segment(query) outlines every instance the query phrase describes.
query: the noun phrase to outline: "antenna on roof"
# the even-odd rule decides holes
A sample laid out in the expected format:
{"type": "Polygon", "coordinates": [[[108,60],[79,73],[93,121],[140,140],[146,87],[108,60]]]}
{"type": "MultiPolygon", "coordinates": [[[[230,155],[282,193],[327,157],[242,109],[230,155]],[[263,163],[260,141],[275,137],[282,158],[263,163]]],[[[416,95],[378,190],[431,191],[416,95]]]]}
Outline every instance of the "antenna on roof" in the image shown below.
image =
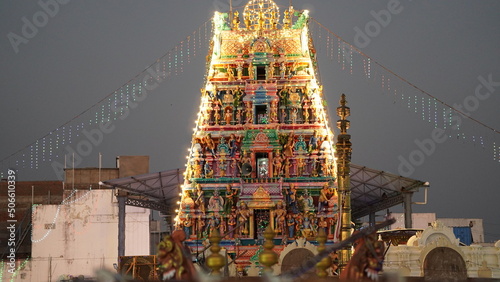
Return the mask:
{"type": "Polygon", "coordinates": [[[230,7],[229,16],[229,22],[232,27],[233,28],[235,27],[231,25],[233,25],[233,13],[232,0],[229,0],[230,7]]]}

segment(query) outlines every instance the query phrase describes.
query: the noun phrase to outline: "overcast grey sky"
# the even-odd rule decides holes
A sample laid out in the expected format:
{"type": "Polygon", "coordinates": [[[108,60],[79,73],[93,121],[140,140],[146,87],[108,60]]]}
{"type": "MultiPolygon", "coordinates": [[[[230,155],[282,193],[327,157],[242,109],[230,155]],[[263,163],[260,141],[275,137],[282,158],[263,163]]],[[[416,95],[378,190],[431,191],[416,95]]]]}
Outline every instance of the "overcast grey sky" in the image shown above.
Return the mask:
{"type": "MultiPolygon", "coordinates": [[[[68,121],[128,81],[205,23],[216,10],[227,11],[227,1],[173,0],[151,1],[85,1],[77,0],[41,1],[45,6],[36,1],[0,1],[0,70],[1,100],[0,105],[1,137],[0,160],[8,156],[68,121]],[[36,33],[25,26],[36,22],[36,33]]],[[[397,1],[337,0],[339,1],[293,1],[296,9],[309,9],[312,17],[374,59],[429,93],[451,105],[479,101],[469,106],[471,116],[489,126],[499,130],[500,86],[491,86],[491,95],[486,98],[487,86],[482,88],[483,99],[472,100],[481,78],[500,83],[500,2],[495,0],[397,1]],[[360,30],[368,35],[362,38],[360,30]]],[[[321,76],[333,123],[338,118],[333,115],[340,93],[346,93],[352,114],[350,118],[353,149],[353,163],[399,174],[403,158],[407,160],[419,150],[417,143],[432,140],[434,126],[423,120],[421,111],[407,108],[398,95],[387,94],[378,81],[368,81],[355,70],[352,75],[337,62],[324,55],[328,50],[325,44],[317,44],[321,76]]],[[[188,64],[184,64],[182,73],[163,82],[123,120],[116,121],[113,128],[83,161],[80,167],[97,166],[98,152],[103,153],[103,166],[113,167],[117,155],[151,155],[151,172],[183,167],[199,102],[199,89],[203,83],[206,47],[188,64]]],[[[463,131],[470,136],[478,136],[475,142],[462,142],[453,137],[437,144],[408,175],[412,178],[431,182],[428,205],[414,207],[414,212],[436,212],[439,217],[459,217],[484,218],[487,242],[500,238],[500,204],[500,163],[493,159],[492,147],[482,148],[478,137],[483,135],[500,146],[500,136],[477,125],[468,127],[464,124],[463,131]]],[[[58,178],[47,161],[37,170],[25,169],[18,172],[18,180],[50,180],[58,178]]],[[[393,81],[406,95],[416,95],[409,88],[393,81]]],[[[247,1],[233,0],[234,6],[243,6],[247,1]]],[[[414,200],[423,201],[423,193],[418,193],[414,200]]],[[[289,1],[275,1],[283,8],[289,1]]],[[[323,42],[327,33],[321,33],[323,42]]]]}

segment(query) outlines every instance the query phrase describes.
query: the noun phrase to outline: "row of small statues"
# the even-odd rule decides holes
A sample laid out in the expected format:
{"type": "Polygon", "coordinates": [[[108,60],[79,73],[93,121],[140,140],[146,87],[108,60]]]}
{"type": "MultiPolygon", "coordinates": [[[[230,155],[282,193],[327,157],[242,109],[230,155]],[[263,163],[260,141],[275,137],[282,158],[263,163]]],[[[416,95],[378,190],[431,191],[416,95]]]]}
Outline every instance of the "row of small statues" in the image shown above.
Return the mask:
{"type": "MultiPolygon", "coordinates": [[[[331,145],[327,138],[318,136],[316,130],[307,143],[301,134],[296,141],[293,132],[283,137],[283,145],[282,150],[276,150],[273,155],[272,163],[265,168],[269,172],[263,177],[280,177],[303,176],[307,175],[313,177],[333,175],[333,163],[325,160],[331,152],[331,145]],[[317,153],[321,153],[321,157],[317,157],[317,153]],[[309,153],[309,157],[305,156],[309,153]]],[[[188,178],[212,178],[215,176],[224,177],[228,176],[237,177],[243,175],[242,170],[244,164],[249,164],[253,169],[252,158],[248,153],[244,152],[240,155],[241,147],[241,136],[236,137],[236,134],[231,134],[227,143],[224,137],[221,136],[217,145],[209,133],[208,135],[202,138],[195,138],[192,151],[194,157],[188,169],[188,178]],[[207,159],[210,155],[214,160],[207,159]],[[218,174],[214,173],[218,170],[218,174]]]]}
{"type": "MultiPolygon", "coordinates": [[[[252,11],[255,13],[245,13],[243,18],[246,29],[251,30],[277,29],[279,15],[277,14],[279,13],[277,9],[272,9],[271,10],[269,6],[270,13],[264,13],[262,8],[260,5],[260,9],[252,11]]],[[[298,13],[299,20],[303,15],[303,11],[295,11],[291,5],[289,8],[284,10],[284,16],[282,22],[284,29],[288,29],[292,27],[292,18],[295,12],[299,12],[298,13]]],[[[238,11],[235,11],[232,16],[232,29],[236,30],[240,30],[240,22],[241,22],[238,11]]]]}
{"type": "Polygon", "coordinates": [[[202,117],[202,124],[207,125],[218,125],[257,124],[277,123],[296,124],[322,123],[321,115],[317,114],[315,103],[312,103],[309,98],[314,91],[305,87],[293,89],[286,86],[279,91],[279,101],[271,101],[265,113],[258,113],[257,120],[254,120],[254,110],[251,102],[243,102],[243,98],[245,94],[239,87],[235,90],[216,91],[206,91],[205,94],[209,96],[209,104],[205,106],[205,110],[202,117]]]}
{"type": "MultiPolygon", "coordinates": [[[[226,65],[225,68],[215,67],[211,70],[208,78],[210,79],[214,78],[225,79],[230,82],[237,80],[242,82],[243,78],[244,70],[246,70],[249,81],[257,80],[261,81],[263,77],[255,77],[255,67],[251,61],[245,65],[241,62],[235,66],[230,65],[226,65]],[[236,77],[234,73],[236,70],[236,77]]],[[[273,81],[278,75],[280,80],[287,79],[292,79],[296,75],[310,75],[310,71],[308,65],[302,67],[297,60],[292,64],[272,62],[265,66],[265,81],[273,81]]]]}
{"type": "MultiPolygon", "coordinates": [[[[233,189],[231,184],[226,185],[225,195],[223,197],[218,190],[214,191],[207,204],[205,194],[200,184],[196,184],[196,189],[193,194],[195,198],[194,201],[189,190],[185,190],[181,202],[181,220],[177,228],[184,228],[185,233],[190,234],[190,231],[194,226],[198,231],[207,229],[208,233],[217,228],[221,234],[227,233],[232,239],[233,233],[243,236],[249,236],[249,220],[252,215],[252,211],[248,207],[245,202],[239,202],[238,207],[238,189],[233,189]],[[208,209],[211,215],[207,220],[203,218],[208,209]],[[197,220],[195,224],[195,217],[197,220]]],[[[338,197],[335,189],[326,184],[321,190],[316,205],[313,198],[305,188],[301,196],[297,195],[297,190],[294,184],[290,184],[289,188],[283,190],[285,203],[278,202],[274,210],[275,224],[274,228],[283,236],[287,235],[285,230],[288,230],[288,236],[293,237],[297,229],[308,229],[315,232],[320,228],[326,228],[332,224],[332,215],[336,214],[338,210],[338,197]],[[290,228],[293,221],[296,229],[290,228]],[[320,219],[318,223],[317,219],[318,215],[320,219]],[[330,225],[324,225],[328,223],[329,221],[330,225]]],[[[327,232],[330,234],[331,230],[327,232]]]]}
{"type": "MultiPolygon", "coordinates": [[[[296,177],[310,177],[331,176],[333,172],[333,164],[327,161],[323,158],[306,157],[302,158],[287,157],[283,158],[279,155],[275,155],[272,166],[269,164],[263,164],[258,168],[257,175],[260,178],[276,178],[283,177],[287,178],[296,177]]],[[[188,173],[188,178],[207,178],[230,177],[250,177],[253,167],[250,162],[250,158],[247,153],[246,157],[239,158],[227,158],[222,156],[213,161],[199,159],[194,161],[190,166],[188,173]],[[244,171],[245,164],[252,168],[250,172],[244,171]]]]}
{"type": "MultiPolygon", "coordinates": [[[[312,134],[307,141],[303,135],[296,136],[293,132],[279,136],[279,141],[282,147],[274,152],[273,158],[282,161],[286,158],[293,157],[297,154],[301,155],[322,153],[323,155],[327,155],[331,153],[331,143],[328,136],[320,136],[316,130],[312,134]]],[[[195,137],[193,143],[192,153],[194,157],[199,158],[203,156],[222,157],[235,158],[239,156],[244,164],[249,157],[247,153],[239,154],[241,151],[242,136],[231,133],[228,140],[223,136],[220,137],[218,144],[214,139],[210,133],[203,137],[195,137]]]]}
{"type": "MultiPolygon", "coordinates": [[[[186,233],[187,237],[196,236],[196,239],[205,239],[216,230],[222,235],[224,239],[247,238],[251,238],[250,229],[250,223],[248,220],[252,214],[250,212],[246,215],[240,215],[238,219],[234,214],[230,214],[227,219],[219,214],[214,214],[204,219],[202,216],[192,217],[188,215],[180,221],[176,228],[181,229],[186,233]]],[[[287,213],[283,218],[276,216],[274,224],[274,230],[277,235],[281,235],[284,238],[291,239],[303,237],[307,238],[316,236],[320,229],[323,229],[329,237],[333,237],[335,232],[336,223],[338,222],[337,214],[331,217],[318,216],[314,213],[297,213],[299,214],[287,213]]]]}

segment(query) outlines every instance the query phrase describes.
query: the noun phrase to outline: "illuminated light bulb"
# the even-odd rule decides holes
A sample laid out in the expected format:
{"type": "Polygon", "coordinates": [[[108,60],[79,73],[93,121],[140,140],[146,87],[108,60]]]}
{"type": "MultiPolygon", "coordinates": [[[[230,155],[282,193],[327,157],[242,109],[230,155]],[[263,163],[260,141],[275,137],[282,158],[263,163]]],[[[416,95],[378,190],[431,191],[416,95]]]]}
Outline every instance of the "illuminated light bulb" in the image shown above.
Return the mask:
{"type": "Polygon", "coordinates": [[[179,196],[182,196],[182,193],[179,193],[179,196]]]}

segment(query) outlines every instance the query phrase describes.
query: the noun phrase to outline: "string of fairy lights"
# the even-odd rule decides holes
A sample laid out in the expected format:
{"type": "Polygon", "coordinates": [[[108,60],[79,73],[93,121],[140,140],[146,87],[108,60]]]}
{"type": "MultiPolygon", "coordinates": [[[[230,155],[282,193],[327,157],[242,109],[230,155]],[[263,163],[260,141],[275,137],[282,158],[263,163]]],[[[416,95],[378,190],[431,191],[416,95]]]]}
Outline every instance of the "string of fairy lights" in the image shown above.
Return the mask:
{"type": "Polygon", "coordinates": [[[310,28],[316,49],[323,51],[330,60],[335,61],[340,65],[342,70],[354,74],[362,74],[363,78],[379,86],[396,103],[402,104],[424,121],[432,124],[434,128],[439,128],[444,130],[448,136],[464,143],[470,143],[479,148],[491,151],[493,161],[500,163],[500,147],[497,141],[500,131],[487,125],[467,114],[461,110],[432,95],[386,67],[355,47],[314,19],[310,20],[310,28]]]}
{"type": "MultiPolygon", "coordinates": [[[[23,271],[30,258],[28,257],[27,257],[17,266],[12,274],[10,280],[8,281],[12,282],[16,281],[16,279],[22,269],[23,271]]],[[[5,262],[3,261],[4,260],[0,261],[0,281],[4,281],[4,272],[6,268],[5,266],[5,262]]]]}
{"type": "MultiPolygon", "coordinates": [[[[87,191],[82,195],[78,198],[72,199],[76,192],[82,190],[72,190],[72,192],[65,198],[63,200],[57,207],[55,214],[52,221],[51,225],[55,225],[56,222],[60,212],[61,207],[65,205],[70,205],[80,201],[87,197],[92,190],[92,187],[90,186],[88,191],[87,191]]],[[[38,243],[46,239],[49,235],[53,229],[49,228],[43,236],[37,239],[34,239],[33,232],[33,227],[31,230],[31,241],[34,243],[38,243]]],[[[36,209],[38,205],[35,203],[32,207],[32,218],[35,218],[36,214],[36,209]]]]}
{"type": "Polygon", "coordinates": [[[205,23],[149,66],[134,77],[90,107],[63,124],[26,146],[0,160],[0,178],[4,178],[8,167],[18,170],[25,169],[38,169],[42,164],[63,158],[68,152],[64,150],[68,145],[73,144],[81,138],[83,130],[90,130],[94,128],[98,128],[100,124],[116,120],[129,114],[130,109],[134,108],[152,87],[145,78],[153,73],[161,75],[159,79],[163,81],[169,78],[180,75],[184,72],[185,65],[190,63],[193,58],[206,51],[212,32],[210,21],[206,21],[205,23]]]}
{"type": "MultiPolygon", "coordinates": [[[[65,153],[64,148],[80,139],[83,129],[87,130],[98,127],[102,123],[116,120],[128,114],[130,108],[134,106],[147,91],[148,85],[143,79],[151,69],[164,75],[163,79],[181,75],[184,71],[185,65],[190,63],[193,58],[205,52],[213,30],[209,20],[192,33],[147,68],[93,105],[60,126],[8,156],[0,160],[0,178],[4,178],[7,168],[22,169],[38,169],[42,164],[63,158],[65,153]]],[[[481,148],[487,149],[491,148],[493,160],[500,163],[500,145],[497,141],[499,131],[477,120],[428,93],[387,68],[341,38],[314,19],[310,19],[310,29],[314,39],[315,46],[322,48],[330,60],[335,61],[341,65],[342,69],[352,74],[361,73],[364,78],[375,83],[394,99],[394,103],[398,102],[404,105],[422,119],[435,127],[444,129],[449,136],[464,142],[469,142],[481,148]],[[460,125],[454,121],[459,116],[463,121],[460,125]],[[474,132],[482,131],[472,134],[464,129],[474,128],[474,132]]]]}

